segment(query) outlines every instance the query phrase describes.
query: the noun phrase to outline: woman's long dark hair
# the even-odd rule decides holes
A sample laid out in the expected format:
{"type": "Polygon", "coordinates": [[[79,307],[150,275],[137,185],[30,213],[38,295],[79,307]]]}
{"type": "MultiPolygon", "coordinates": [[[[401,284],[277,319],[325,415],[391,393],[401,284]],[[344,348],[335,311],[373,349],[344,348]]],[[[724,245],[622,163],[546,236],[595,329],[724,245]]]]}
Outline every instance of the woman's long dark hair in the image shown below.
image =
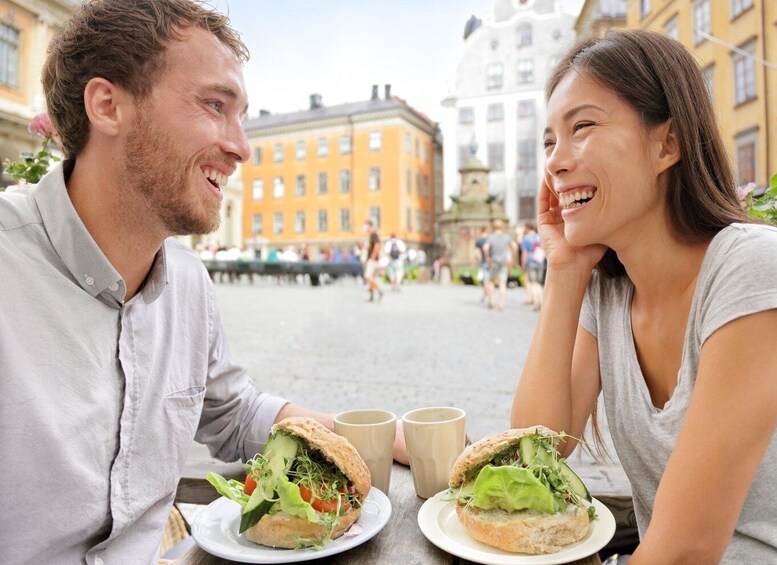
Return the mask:
{"type": "MultiPolygon", "coordinates": [[[[660,125],[671,117],[679,141],[681,158],[670,170],[667,200],[671,224],[677,235],[689,241],[708,241],[722,229],[735,222],[754,222],[738,204],[734,176],[702,75],[695,61],[683,45],[661,33],[644,30],[609,31],[604,37],[584,40],[572,47],[556,66],[547,82],[546,99],[550,97],[561,80],[570,72],[578,72],[589,77],[617,94],[640,114],[645,127],[660,125]]],[[[625,274],[625,269],[611,248],[597,266],[603,276],[614,277],[625,274]]]]}

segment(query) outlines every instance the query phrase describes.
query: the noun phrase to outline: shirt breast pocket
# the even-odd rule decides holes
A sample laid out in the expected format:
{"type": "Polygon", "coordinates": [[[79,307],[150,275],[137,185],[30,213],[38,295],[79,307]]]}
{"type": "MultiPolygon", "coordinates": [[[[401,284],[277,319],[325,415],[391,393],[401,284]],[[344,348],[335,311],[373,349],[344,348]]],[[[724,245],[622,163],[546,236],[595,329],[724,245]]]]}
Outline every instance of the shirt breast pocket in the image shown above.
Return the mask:
{"type": "Polygon", "coordinates": [[[176,475],[180,476],[200,419],[206,390],[205,386],[193,386],[171,392],[165,395],[163,401],[163,410],[166,421],[170,440],[168,444],[171,450],[169,454],[170,460],[178,471],[176,475]]]}

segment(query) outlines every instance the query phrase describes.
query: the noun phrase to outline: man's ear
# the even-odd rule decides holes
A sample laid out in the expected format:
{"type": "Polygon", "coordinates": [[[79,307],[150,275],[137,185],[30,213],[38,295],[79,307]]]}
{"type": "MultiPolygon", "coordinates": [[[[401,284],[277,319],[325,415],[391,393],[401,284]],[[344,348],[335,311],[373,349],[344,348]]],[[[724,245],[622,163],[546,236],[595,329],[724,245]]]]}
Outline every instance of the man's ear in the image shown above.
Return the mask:
{"type": "Polygon", "coordinates": [[[107,136],[117,136],[121,130],[122,121],[128,118],[125,104],[129,101],[130,97],[125,91],[113,83],[101,77],[95,77],[88,82],[84,91],[84,105],[91,127],[107,136]]]}
{"type": "Polygon", "coordinates": [[[657,159],[658,175],[662,173],[681,160],[681,155],[679,141],[674,124],[673,119],[671,117],[662,124],[656,126],[653,132],[653,136],[654,140],[657,144],[657,159]]]}

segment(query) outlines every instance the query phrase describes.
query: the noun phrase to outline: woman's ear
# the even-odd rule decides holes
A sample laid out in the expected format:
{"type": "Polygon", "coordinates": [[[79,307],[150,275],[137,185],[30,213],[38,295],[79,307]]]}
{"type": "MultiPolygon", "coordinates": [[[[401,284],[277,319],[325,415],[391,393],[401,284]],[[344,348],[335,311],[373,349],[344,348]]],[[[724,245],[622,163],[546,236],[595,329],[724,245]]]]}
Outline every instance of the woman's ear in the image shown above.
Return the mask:
{"type": "Polygon", "coordinates": [[[654,128],[652,135],[656,149],[656,157],[657,173],[660,174],[670,168],[675,164],[680,161],[681,155],[679,141],[674,124],[673,119],[671,117],[662,124],[654,128]]]}
{"type": "Polygon", "coordinates": [[[88,82],[84,90],[84,104],[91,128],[107,136],[117,136],[121,130],[122,120],[125,116],[124,105],[128,98],[125,91],[106,79],[99,77],[95,77],[88,82]]]}

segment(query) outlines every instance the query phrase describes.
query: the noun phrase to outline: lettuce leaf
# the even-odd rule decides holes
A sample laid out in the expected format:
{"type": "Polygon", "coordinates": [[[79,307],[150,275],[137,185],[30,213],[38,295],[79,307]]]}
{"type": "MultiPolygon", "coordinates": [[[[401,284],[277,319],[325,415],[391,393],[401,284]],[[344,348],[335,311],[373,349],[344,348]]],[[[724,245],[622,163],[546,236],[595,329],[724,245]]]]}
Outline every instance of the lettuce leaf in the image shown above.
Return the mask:
{"type": "Polygon", "coordinates": [[[206,476],[207,481],[216,489],[219,494],[238,503],[244,508],[249,500],[249,496],[244,493],[244,483],[233,479],[228,480],[218,474],[209,471],[206,476]]]}
{"type": "Polygon", "coordinates": [[[536,478],[532,472],[527,469],[514,466],[497,466],[487,465],[480,472],[474,484],[473,495],[471,502],[474,506],[486,510],[497,508],[510,512],[529,509],[544,513],[553,513],[559,511],[557,500],[551,491],[536,478]]]}
{"type": "Polygon", "coordinates": [[[307,520],[315,523],[319,521],[318,514],[311,505],[302,499],[299,486],[293,483],[285,476],[281,476],[276,486],[276,489],[280,499],[281,510],[287,513],[307,520]]]}

